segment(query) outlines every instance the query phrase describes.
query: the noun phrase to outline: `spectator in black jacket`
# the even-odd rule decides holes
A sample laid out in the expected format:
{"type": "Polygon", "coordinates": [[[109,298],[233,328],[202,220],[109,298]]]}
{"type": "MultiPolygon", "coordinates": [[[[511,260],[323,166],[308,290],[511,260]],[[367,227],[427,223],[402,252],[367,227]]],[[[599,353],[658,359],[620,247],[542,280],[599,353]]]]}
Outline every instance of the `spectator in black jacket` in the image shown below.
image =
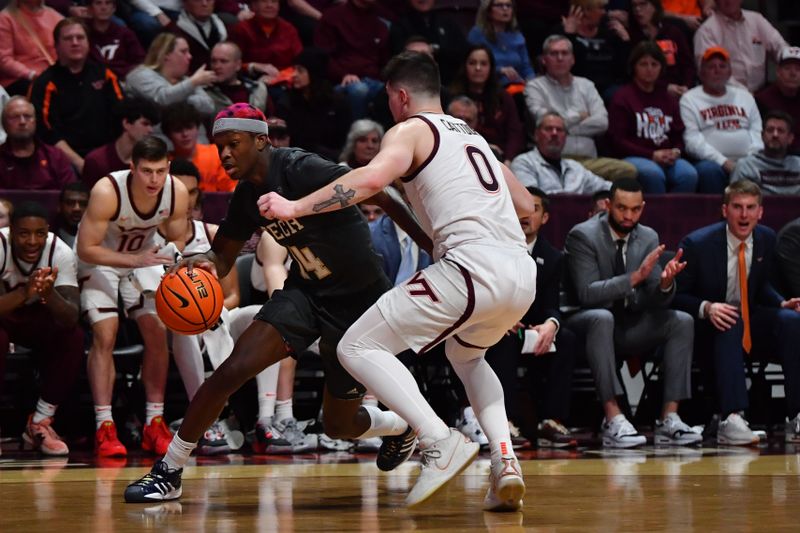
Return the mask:
{"type": "Polygon", "coordinates": [[[112,107],[124,97],[117,78],[111,70],[88,60],[89,52],[88,31],[83,21],[75,18],[66,18],[59,22],[53,30],[58,62],[47,69],[32,83],[31,100],[36,109],[40,134],[44,141],[62,150],[78,172],[82,172],[85,157],[88,152],[112,140],[114,136],[112,107]]]}

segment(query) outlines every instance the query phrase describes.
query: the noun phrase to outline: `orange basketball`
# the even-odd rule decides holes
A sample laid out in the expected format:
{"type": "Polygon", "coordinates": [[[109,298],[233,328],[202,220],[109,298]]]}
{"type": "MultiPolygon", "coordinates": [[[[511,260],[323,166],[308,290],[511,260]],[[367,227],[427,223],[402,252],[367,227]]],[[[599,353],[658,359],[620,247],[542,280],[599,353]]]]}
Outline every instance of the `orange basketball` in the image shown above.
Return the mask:
{"type": "Polygon", "coordinates": [[[168,275],[164,276],[156,292],[155,301],[158,315],[167,328],[177,333],[188,335],[192,335],[201,333],[213,326],[218,322],[222,310],[224,297],[220,284],[212,274],[203,269],[195,268],[190,272],[185,267],[176,272],[174,276],[168,275]]]}

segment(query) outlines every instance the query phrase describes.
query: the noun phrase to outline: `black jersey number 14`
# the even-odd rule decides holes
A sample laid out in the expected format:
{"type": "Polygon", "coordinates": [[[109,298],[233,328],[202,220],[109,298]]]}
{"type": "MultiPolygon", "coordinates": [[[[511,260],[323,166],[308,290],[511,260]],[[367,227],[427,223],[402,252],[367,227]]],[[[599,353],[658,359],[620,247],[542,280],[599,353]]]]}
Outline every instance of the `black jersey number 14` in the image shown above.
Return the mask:
{"type": "Polygon", "coordinates": [[[312,279],[310,274],[313,274],[317,280],[322,280],[332,273],[326,266],[323,261],[314,254],[309,247],[299,248],[295,246],[286,247],[294,260],[298,263],[301,275],[306,279],[312,279]]]}

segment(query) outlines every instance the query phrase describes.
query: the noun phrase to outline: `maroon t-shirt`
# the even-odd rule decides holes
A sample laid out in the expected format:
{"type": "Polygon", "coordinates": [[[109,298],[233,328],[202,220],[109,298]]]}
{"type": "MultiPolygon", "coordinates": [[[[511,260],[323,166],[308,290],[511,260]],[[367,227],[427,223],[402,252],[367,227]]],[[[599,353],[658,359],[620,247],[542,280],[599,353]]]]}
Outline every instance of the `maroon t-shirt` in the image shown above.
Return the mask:
{"type": "Polygon", "coordinates": [[[778,88],[775,84],[771,84],[754,95],[763,120],[768,111],[779,110],[787,113],[794,118],[794,141],[790,148],[793,153],[800,154],[800,91],[793,97],[785,96],[778,88]]]}
{"type": "Polygon", "coordinates": [[[124,79],[130,70],[142,63],[145,53],[136,35],[129,29],[112,22],[109,28],[102,33],[93,28],[89,30],[90,55],[95,61],[106,66],[114,72],[120,79],[124,79]]]}
{"type": "Polygon", "coordinates": [[[31,156],[22,158],[12,154],[8,142],[0,147],[0,189],[43,190],[60,190],[68,183],[76,181],[76,175],[66,155],[59,149],[36,140],[35,149],[31,156]]]}
{"type": "Polygon", "coordinates": [[[84,159],[84,167],[81,179],[86,186],[91,189],[97,181],[114,171],[123,170],[130,166],[122,161],[118,155],[115,146],[115,140],[90,152],[84,159]]]}
{"type": "Polygon", "coordinates": [[[651,159],[655,150],[677,148],[684,151],[683,135],[684,127],[681,118],[678,100],[667,92],[665,87],[659,86],[651,93],[646,93],[633,83],[629,83],[621,88],[615,93],[609,108],[609,122],[608,135],[616,156],[622,158],[631,156],[651,159]]]}

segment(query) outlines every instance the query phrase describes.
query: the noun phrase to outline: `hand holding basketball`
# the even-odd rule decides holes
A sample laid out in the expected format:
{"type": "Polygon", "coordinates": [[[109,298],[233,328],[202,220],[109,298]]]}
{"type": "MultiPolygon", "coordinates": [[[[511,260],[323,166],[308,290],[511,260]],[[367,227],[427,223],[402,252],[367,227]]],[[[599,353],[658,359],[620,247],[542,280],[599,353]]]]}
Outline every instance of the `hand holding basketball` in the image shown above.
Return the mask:
{"type": "Polygon", "coordinates": [[[222,311],[224,296],[220,285],[216,278],[209,272],[199,268],[190,270],[184,267],[179,269],[171,274],[163,277],[156,292],[155,301],[158,315],[166,327],[179,334],[192,335],[202,333],[216,324],[222,311]]]}

